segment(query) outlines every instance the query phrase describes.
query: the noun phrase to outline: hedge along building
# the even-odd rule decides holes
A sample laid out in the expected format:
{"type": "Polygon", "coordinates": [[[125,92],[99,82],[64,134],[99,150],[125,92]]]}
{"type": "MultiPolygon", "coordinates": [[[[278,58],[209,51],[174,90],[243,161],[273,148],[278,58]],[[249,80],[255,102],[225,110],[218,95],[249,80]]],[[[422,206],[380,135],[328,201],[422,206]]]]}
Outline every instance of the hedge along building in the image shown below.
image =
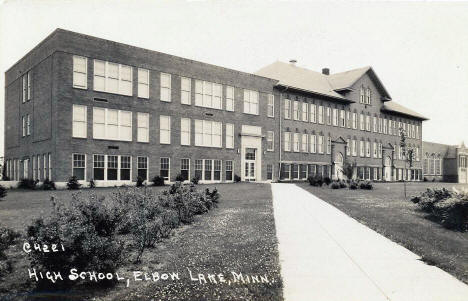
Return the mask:
{"type": "Polygon", "coordinates": [[[463,142],[459,145],[449,145],[423,141],[423,175],[426,181],[441,181],[461,183],[468,183],[468,149],[463,142]]]}
{"type": "Polygon", "coordinates": [[[244,181],[262,181],[277,180],[279,176],[286,179],[301,179],[316,173],[338,177],[344,161],[352,157],[358,164],[357,174],[363,178],[392,180],[407,175],[414,179],[420,179],[420,164],[416,163],[412,170],[403,172],[403,163],[393,151],[398,143],[397,126],[407,129],[410,134],[410,144],[420,150],[423,117],[390,101],[390,97],[370,67],[333,75],[325,75],[283,63],[276,63],[253,74],[233,70],[68,31],[57,29],[5,73],[5,154],[7,175],[12,179],[32,178],[41,181],[47,178],[63,183],[73,174],[83,181],[94,179],[97,185],[117,185],[134,183],[138,176],[147,179],[160,175],[172,182],[180,174],[186,181],[196,176],[203,182],[232,182],[236,173],[244,181]],[[278,69],[279,73],[269,72],[278,69]]]}

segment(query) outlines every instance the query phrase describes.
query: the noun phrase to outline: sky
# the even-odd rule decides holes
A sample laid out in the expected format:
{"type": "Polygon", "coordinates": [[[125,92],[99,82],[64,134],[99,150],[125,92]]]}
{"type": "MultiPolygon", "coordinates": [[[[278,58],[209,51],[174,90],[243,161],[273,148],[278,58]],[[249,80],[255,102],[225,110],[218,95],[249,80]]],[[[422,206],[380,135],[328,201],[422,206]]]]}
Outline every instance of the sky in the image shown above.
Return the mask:
{"type": "MultiPolygon", "coordinates": [[[[297,59],[297,65],[317,71],[327,66],[333,73],[371,65],[395,101],[430,118],[423,125],[423,140],[449,144],[468,143],[468,12],[468,2],[381,2],[267,1],[144,1],[106,1],[0,0],[0,81],[4,83],[4,73],[9,68],[55,29],[62,28],[115,41],[251,73],[277,60],[286,61],[297,59]]],[[[0,88],[0,157],[4,149],[4,84],[0,88]]]]}

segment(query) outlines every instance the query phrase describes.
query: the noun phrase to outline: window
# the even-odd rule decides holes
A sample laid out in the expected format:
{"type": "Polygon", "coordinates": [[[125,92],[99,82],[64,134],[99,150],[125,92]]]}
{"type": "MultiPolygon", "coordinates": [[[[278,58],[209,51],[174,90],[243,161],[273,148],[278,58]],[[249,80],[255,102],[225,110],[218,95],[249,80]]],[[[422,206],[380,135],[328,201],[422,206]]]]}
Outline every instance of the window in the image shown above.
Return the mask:
{"type": "Polygon", "coordinates": [[[87,57],[73,56],[73,87],[76,88],[87,89],[87,57]]]}
{"type": "Polygon", "coordinates": [[[37,171],[36,158],[34,155],[32,158],[32,169],[33,173],[32,177],[34,181],[35,180],[37,179],[37,171]]]}
{"type": "Polygon", "coordinates": [[[147,113],[139,113],[138,111],[137,116],[137,141],[140,142],[149,142],[149,114],[147,113]]]}
{"type": "Polygon", "coordinates": [[[316,176],[316,167],[318,167],[314,164],[308,164],[308,175],[311,176],[316,176]]]}
{"type": "Polygon", "coordinates": [[[22,101],[24,104],[27,100],[27,73],[22,76],[22,101]]]}
{"type": "Polygon", "coordinates": [[[318,120],[319,124],[324,124],[324,110],[323,106],[319,106],[318,115],[318,120]]]}
{"type": "Polygon", "coordinates": [[[226,110],[229,111],[233,111],[235,110],[234,93],[234,88],[229,86],[226,86],[226,110]]]}
{"type": "Polygon", "coordinates": [[[182,177],[184,181],[188,181],[190,176],[190,159],[184,158],[185,159],[181,159],[181,170],[180,174],[182,177]]]}
{"type": "Polygon", "coordinates": [[[383,153],[382,144],[383,143],[378,143],[378,158],[382,158],[383,153]]]}
{"type": "Polygon", "coordinates": [[[29,101],[31,98],[31,71],[28,71],[27,74],[27,100],[29,101]]]}
{"type": "Polygon", "coordinates": [[[365,103],[365,90],[363,86],[361,86],[360,91],[360,103],[365,103]]]}
{"type": "Polygon", "coordinates": [[[181,145],[190,145],[191,135],[191,120],[188,118],[181,118],[181,145]]]}
{"type": "Polygon", "coordinates": [[[284,163],[282,164],[281,165],[281,179],[290,179],[290,173],[291,165],[289,164],[284,163]]]}
{"type": "Polygon", "coordinates": [[[345,111],[344,110],[340,110],[340,125],[341,127],[345,127],[346,125],[345,115],[345,111]]]}
{"type": "Polygon", "coordinates": [[[412,138],[416,138],[415,127],[415,126],[413,123],[411,126],[411,131],[412,135],[411,136],[412,138]]]}
{"type": "Polygon", "coordinates": [[[169,181],[170,177],[170,158],[163,157],[161,158],[160,159],[160,176],[164,178],[164,180],[165,180],[169,181]]]}
{"type": "Polygon", "coordinates": [[[382,118],[379,117],[379,131],[377,132],[382,133],[383,131],[383,122],[382,118]]]}
{"type": "Polygon", "coordinates": [[[371,104],[371,92],[370,88],[367,88],[366,91],[366,104],[371,104]]]}
{"type": "Polygon", "coordinates": [[[138,97],[143,98],[149,98],[149,70],[140,68],[138,68],[138,97]]]}
{"type": "Polygon", "coordinates": [[[357,141],[353,139],[352,142],[352,156],[357,156],[357,141]]]}
{"type": "Polygon", "coordinates": [[[387,119],[383,119],[383,134],[387,134],[388,132],[387,123],[387,119]]]}
{"type": "Polygon", "coordinates": [[[161,73],[160,80],[160,100],[166,102],[171,102],[171,75],[166,73],[161,73]]]}
{"type": "Polygon", "coordinates": [[[293,151],[295,152],[299,152],[300,148],[299,150],[299,133],[294,133],[293,138],[294,139],[293,144],[293,151]]]}
{"type": "Polygon", "coordinates": [[[93,138],[96,139],[119,140],[126,141],[132,141],[132,112],[128,111],[112,110],[112,109],[93,107],[93,138]]]}
{"type": "Polygon", "coordinates": [[[195,105],[198,106],[216,109],[222,109],[221,105],[222,89],[221,85],[210,82],[197,80],[195,83],[195,105]]]}
{"type": "Polygon", "coordinates": [[[94,155],[93,158],[93,168],[94,180],[105,180],[105,156],[103,155],[94,155]]]}
{"type": "Polygon", "coordinates": [[[415,138],[418,139],[419,139],[420,135],[419,134],[419,126],[416,126],[415,129],[415,138]]]}
{"type": "Polygon", "coordinates": [[[148,180],[148,158],[146,157],[137,157],[137,169],[138,177],[139,177],[144,180],[142,181],[148,180]]]}
{"type": "Polygon", "coordinates": [[[290,151],[291,149],[291,133],[289,132],[284,132],[284,150],[286,151],[290,151]]]}
{"type": "Polygon", "coordinates": [[[195,177],[200,180],[203,178],[203,174],[202,176],[203,170],[203,160],[195,160],[195,177]]]}
{"type": "Polygon", "coordinates": [[[307,164],[301,164],[299,165],[300,179],[307,179],[307,164]]]}
{"type": "Polygon", "coordinates": [[[435,174],[437,175],[441,175],[441,160],[439,156],[434,160],[435,170],[435,174]]]}
{"type": "Polygon", "coordinates": [[[364,115],[362,114],[360,114],[360,130],[363,130],[361,131],[365,130],[365,122],[364,115]]]}
{"type": "Polygon", "coordinates": [[[77,105],[73,105],[73,121],[72,136],[76,138],[86,138],[87,136],[87,107],[85,106],[77,105]]]}
{"type": "Polygon", "coordinates": [[[316,123],[316,105],[314,104],[310,104],[310,122],[315,123],[316,123]]]}
{"type": "Polygon", "coordinates": [[[274,96],[272,94],[268,94],[268,99],[267,112],[267,116],[270,117],[274,117],[274,96]]]}
{"type": "Polygon", "coordinates": [[[104,92],[120,94],[130,96],[132,95],[132,67],[114,63],[97,60],[94,60],[94,90],[104,92]]]}
{"type": "Polygon", "coordinates": [[[352,123],[353,123],[352,127],[353,129],[357,129],[357,113],[354,112],[353,114],[352,123]]]}
{"type": "Polygon", "coordinates": [[[260,114],[259,113],[259,101],[258,103],[259,98],[259,94],[257,91],[253,91],[245,89],[244,90],[244,113],[256,115],[260,114]]]}
{"type": "Polygon", "coordinates": [[[114,155],[110,155],[108,156],[107,157],[107,180],[111,181],[116,180],[118,180],[118,174],[119,176],[118,169],[119,165],[118,164],[118,156],[114,155]]]}
{"type": "Polygon", "coordinates": [[[351,146],[350,139],[347,139],[346,142],[346,155],[349,156],[351,155],[351,146]]]}
{"type": "Polygon", "coordinates": [[[160,144],[170,144],[171,142],[171,120],[170,116],[166,116],[162,115],[160,117],[160,144]]]}
{"type": "Polygon", "coordinates": [[[370,120],[370,116],[366,115],[365,117],[366,123],[366,131],[371,131],[370,120]]]}
{"type": "Polygon", "coordinates": [[[297,101],[293,101],[293,119],[295,120],[299,120],[299,102],[297,101]]]}
{"type": "Polygon", "coordinates": [[[31,116],[32,115],[28,114],[26,116],[26,134],[28,137],[31,133],[31,116]]]}
{"type": "Polygon", "coordinates": [[[392,130],[392,120],[388,120],[388,133],[389,135],[393,135],[392,130]]]}
{"type": "Polygon", "coordinates": [[[47,169],[48,171],[47,166],[47,154],[44,154],[43,157],[43,175],[44,179],[47,179],[48,178],[47,173],[47,169]]]}
{"type": "Polygon", "coordinates": [[[346,116],[347,128],[351,128],[352,124],[351,126],[351,113],[350,111],[346,111],[346,116]]]}
{"type": "Polygon", "coordinates": [[[338,126],[339,122],[338,109],[334,108],[332,112],[333,114],[333,126],[338,126]]]}
{"type": "Polygon", "coordinates": [[[23,179],[28,179],[29,177],[29,159],[24,159],[23,162],[23,179]]]}
{"type": "Polygon", "coordinates": [[[311,135],[310,138],[310,152],[312,153],[316,153],[317,136],[315,135],[311,135]]]}
{"type": "Polygon", "coordinates": [[[72,172],[73,176],[76,176],[78,180],[85,180],[86,160],[86,155],[84,154],[73,154],[73,170],[72,172]]]}
{"type": "Polygon", "coordinates": [[[233,161],[225,161],[226,171],[226,181],[233,181],[233,161]]]}
{"type": "Polygon", "coordinates": [[[218,148],[222,147],[221,143],[222,139],[222,123],[220,122],[201,120],[195,120],[195,146],[215,147],[219,147],[218,148]]]}
{"type": "Polygon", "coordinates": [[[181,77],[181,104],[191,105],[191,79],[189,78],[181,77]]]}
{"type": "Polygon", "coordinates": [[[272,180],[273,176],[273,166],[271,164],[267,164],[267,180],[272,180]]]}
{"type": "Polygon", "coordinates": [[[365,157],[365,143],[364,141],[360,141],[360,157],[365,157]]]}
{"type": "Polygon", "coordinates": [[[292,164],[292,179],[299,179],[299,165],[297,164],[292,164]]]}
{"type": "Polygon", "coordinates": [[[22,116],[22,137],[25,137],[26,135],[26,116],[22,116]]]}
{"type": "Polygon", "coordinates": [[[373,119],[373,132],[377,132],[378,131],[377,124],[377,117],[374,116],[373,119]]]}
{"type": "Polygon", "coordinates": [[[213,160],[214,166],[214,181],[221,181],[221,172],[222,168],[221,164],[221,160],[213,160]]]}
{"type": "Polygon", "coordinates": [[[308,108],[309,107],[308,103],[304,102],[302,104],[302,120],[306,122],[308,122],[308,115],[309,117],[308,108]]]}
{"type": "Polygon", "coordinates": [[[308,152],[308,139],[309,135],[307,134],[302,134],[301,148],[302,152],[308,152]]]}
{"type": "Polygon", "coordinates": [[[267,131],[267,151],[274,151],[274,132],[272,131],[267,131]]]}
{"type": "Polygon", "coordinates": [[[331,143],[332,145],[331,141],[331,139],[330,135],[327,139],[327,154],[331,154],[331,143]]]}
{"type": "Polygon", "coordinates": [[[326,110],[327,125],[331,125],[332,123],[332,119],[331,108],[329,107],[327,107],[326,110]]]}
{"type": "Polygon", "coordinates": [[[234,148],[234,125],[232,124],[226,124],[226,148],[230,148],[230,149],[234,148]]]}
{"type": "Polygon", "coordinates": [[[212,167],[213,163],[212,160],[204,160],[204,176],[203,180],[210,181],[212,180],[212,167]]]}
{"type": "Polygon", "coordinates": [[[287,119],[291,119],[291,101],[289,99],[285,99],[284,102],[284,118],[287,119]]]}
{"type": "Polygon", "coordinates": [[[371,156],[370,142],[369,141],[365,141],[366,155],[366,157],[371,157],[371,156]]]}
{"type": "Polygon", "coordinates": [[[124,181],[128,181],[131,180],[131,157],[129,156],[121,156],[120,159],[120,180],[124,181]]]}
{"type": "Polygon", "coordinates": [[[320,135],[318,138],[318,153],[323,154],[324,152],[323,146],[324,142],[324,136],[320,135]]]}

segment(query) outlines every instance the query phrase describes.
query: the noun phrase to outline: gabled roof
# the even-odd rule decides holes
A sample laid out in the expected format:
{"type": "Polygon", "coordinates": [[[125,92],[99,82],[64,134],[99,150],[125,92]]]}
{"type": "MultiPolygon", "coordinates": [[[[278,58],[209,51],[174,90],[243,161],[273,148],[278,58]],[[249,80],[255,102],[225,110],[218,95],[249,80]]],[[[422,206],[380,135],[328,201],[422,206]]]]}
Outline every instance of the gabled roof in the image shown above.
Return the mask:
{"type": "Polygon", "coordinates": [[[411,117],[417,118],[421,120],[429,120],[429,119],[418,113],[403,106],[399,104],[394,101],[390,101],[385,103],[384,103],[382,108],[381,110],[385,112],[395,113],[411,117]]]}
{"type": "Polygon", "coordinates": [[[260,69],[256,72],[254,74],[279,80],[277,85],[284,86],[312,93],[326,96],[341,100],[348,101],[345,97],[334,91],[335,90],[331,85],[326,76],[321,73],[317,72],[288,63],[277,61],[260,69]]]}

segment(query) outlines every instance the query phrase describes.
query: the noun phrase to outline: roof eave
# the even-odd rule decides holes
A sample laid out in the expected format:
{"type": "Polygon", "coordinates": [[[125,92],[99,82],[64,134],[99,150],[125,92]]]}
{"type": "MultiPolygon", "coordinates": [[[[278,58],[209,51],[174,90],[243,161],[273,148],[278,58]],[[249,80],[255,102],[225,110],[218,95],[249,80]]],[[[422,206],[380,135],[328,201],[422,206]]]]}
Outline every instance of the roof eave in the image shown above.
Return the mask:
{"type": "Polygon", "coordinates": [[[422,121],[426,121],[430,120],[430,119],[423,116],[418,116],[410,114],[404,113],[402,112],[389,109],[382,108],[381,111],[393,114],[405,116],[417,119],[422,121]]]}
{"type": "Polygon", "coordinates": [[[294,90],[307,93],[314,95],[330,98],[345,103],[354,103],[356,102],[345,98],[337,97],[321,93],[314,91],[309,90],[291,86],[280,83],[278,83],[274,86],[281,87],[283,87],[292,90],[294,90]]]}

